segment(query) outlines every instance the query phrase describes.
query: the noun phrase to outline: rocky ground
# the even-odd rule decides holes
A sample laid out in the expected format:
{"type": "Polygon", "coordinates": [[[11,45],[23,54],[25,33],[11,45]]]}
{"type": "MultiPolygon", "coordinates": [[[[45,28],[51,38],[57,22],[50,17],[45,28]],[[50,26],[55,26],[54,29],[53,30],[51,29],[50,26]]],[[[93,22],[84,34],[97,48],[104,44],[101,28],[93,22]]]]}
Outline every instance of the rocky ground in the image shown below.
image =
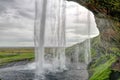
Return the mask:
{"type": "MultiPolygon", "coordinates": [[[[66,71],[58,73],[50,73],[45,75],[45,79],[43,80],[87,80],[86,76],[87,77],[88,76],[86,71],[84,70],[68,70],[70,71],[66,71]]],[[[30,70],[21,70],[17,71],[5,71],[0,73],[0,78],[3,80],[34,80],[35,76],[34,75],[34,71],[30,70]]]]}
{"type": "MultiPolygon", "coordinates": [[[[18,63],[14,63],[16,64],[12,67],[8,67],[8,64],[7,67],[5,65],[4,67],[6,67],[6,68],[0,68],[0,79],[3,80],[35,80],[35,77],[34,70],[29,69],[25,68],[27,66],[22,64],[24,63],[20,62],[18,63]]],[[[87,80],[88,77],[88,73],[86,69],[69,69],[71,70],[67,70],[62,72],[53,73],[49,73],[45,74],[45,79],[43,80],[87,80]]],[[[81,67],[86,68],[86,67],[85,65],[81,65],[81,67]]],[[[25,61],[24,64],[26,63],[25,61]]],[[[13,63],[12,64],[13,66],[13,63]]]]}

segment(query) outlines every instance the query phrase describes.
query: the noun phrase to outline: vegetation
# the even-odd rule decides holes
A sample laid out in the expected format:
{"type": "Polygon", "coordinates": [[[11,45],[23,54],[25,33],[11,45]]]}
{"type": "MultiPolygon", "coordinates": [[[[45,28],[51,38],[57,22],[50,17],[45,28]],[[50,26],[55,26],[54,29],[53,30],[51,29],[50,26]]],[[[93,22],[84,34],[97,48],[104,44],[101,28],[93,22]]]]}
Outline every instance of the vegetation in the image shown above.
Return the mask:
{"type": "Polygon", "coordinates": [[[110,70],[112,63],[116,61],[116,57],[113,55],[106,55],[108,56],[103,56],[96,60],[94,65],[92,65],[90,71],[91,69],[93,73],[94,72],[90,79],[91,80],[109,80],[109,76],[111,72],[111,68],[110,70]],[[105,58],[109,58],[107,60],[103,61],[104,59],[105,58]],[[99,64],[97,64],[98,62],[99,64]],[[99,62],[100,62],[101,63],[99,63],[99,62]]]}
{"type": "Polygon", "coordinates": [[[11,62],[21,61],[26,60],[33,60],[34,58],[34,52],[33,48],[0,48],[0,65],[3,65],[8,63],[11,62]]]}
{"type": "Polygon", "coordinates": [[[120,21],[120,0],[88,0],[89,3],[93,5],[93,6],[97,8],[97,10],[101,12],[111,16],[116,20],[120,21]]]}
{"type": "MultiPolygon", "coordinates": [[[[110,46],[109,44],[108,44],[104,46],[101,45],[106,44],[106,42],[105,42],[102,40],[101,40],[100,36],[97,37],[92,40],[92,50],[91,48],[92,53],[92,57],[93,61],[91,63],[89,67],[90,79],[91,80],[112,80],[108,78],[112,77],[111,76],[111,72],[113,74],[111,71],[115,70],[112,68],[115,68],[118,66],[114,65],[113,65],[118,59],[118,58],[120,55],[120,51],[119,47],[120,48],[117,44],[119,39],[114,36],[109,40],[107,40],[107,42],[111,42],[110,46]],[[112,67],[113,66],[115,67],[112,67]]],[[[118,68],[116,69],[117,71],[117,73],[119,73],[118,70],[119,72],[118,68]]],[[[118,79],[113,79],[116,80],[118,79]]]]}
{"type": "MultiPolygon", "coordinates": [[[[76,1],[86,7],[94,13],[96,18],[100,20],[97,23],[99,30],[100,28],[100,33],[101,33],[99,37],[93,39],[92,44],[92,58],[93,60],[91,64],[89,69],[90,75],[90,80],[111,80],[109,79],[111,72],[112,74],[113,69],[111,68],[111,65],[115,64],[114,63],[114,61],[117,62],[117,60],[120,56],[120,0],[78,0],[76,1]],[[105,19],[109,21],[105,24],[99,23],[101,21],[105,19]],[[113,55],[112,56],[108,58],[109,55],[113,55]],[[101,25],[103,26],[100,26],[101,25]]],[[[114,65],[116,69],[119,65],[120,63],[119,61],[117,65],[114,65]]],[[[115,70],[117,70],[118,71],[114,71],[120,73],[120,68],[119,68],[115,70]]],[[[114,79],[110,79],[113,80],[119,80],[115,78],[112,78],[114,79]]],[[[119,77],[120,75],[115,75],[114,73],[114,75],[119,77]]]]}

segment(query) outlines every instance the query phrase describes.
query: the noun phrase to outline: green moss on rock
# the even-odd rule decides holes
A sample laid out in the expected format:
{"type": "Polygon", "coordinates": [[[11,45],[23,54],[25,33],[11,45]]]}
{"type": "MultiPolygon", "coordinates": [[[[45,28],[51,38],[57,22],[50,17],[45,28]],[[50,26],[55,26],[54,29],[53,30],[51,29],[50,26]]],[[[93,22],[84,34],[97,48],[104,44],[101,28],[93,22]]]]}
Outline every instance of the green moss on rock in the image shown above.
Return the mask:
{"type": "MultiPolygon", "coordinates": [[[[104,62],[102,63],[104,64],[96,65],[92,66],[90,69],[93,73],[93,74],[90,78],[90,80],[109,80],[109,76],[111,72],[111,68],[110,70],[112,63],[116,61],[116,57],[113,55],[108,55],[103,57],[107,57],[110,58],[104,62]]],[[[103,60],[103,58],[101,60],[101,56],[96,62],[97,64],[98,62],[103,60]]]]}

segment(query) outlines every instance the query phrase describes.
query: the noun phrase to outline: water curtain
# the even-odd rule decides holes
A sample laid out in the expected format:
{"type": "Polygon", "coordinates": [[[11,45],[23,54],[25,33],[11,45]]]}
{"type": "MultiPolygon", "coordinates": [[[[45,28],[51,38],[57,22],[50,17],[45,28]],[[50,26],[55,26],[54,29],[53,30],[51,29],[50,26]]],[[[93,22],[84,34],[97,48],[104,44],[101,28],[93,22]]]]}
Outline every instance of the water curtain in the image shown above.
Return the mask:
{"type": "Polygon", "coordinates": [[[36,13],[35,30],[34,32],[35,36],[35,50],[36,56],[35,54],[36,64],[36,74],[44,74],[42,73],[46,70],[45,68],[49,66],[50,70],[52,71],[63,70],[65,67],[65,0],[36,0],[36,13]]]}
{"type": "Polygon", "coordinates": [[[36,71],[35,71],[37,76],[43,74],[48,71],[51,72],[56,72],[65,70],[67,67],[68,71],[70,69],[81,69],[81,66],[84,65],[83,68],[86,69],[88,68],[84,68],[91,60],[90,49],[90,14],[88,10],[87,19],[88,19],[86,24],[87,28],[86,27],[87,38],[82,42],[81,42],[78,44],[73,48],[70,50],[75,49],[69,53],[66,53],[65,55],[66,39],[66,35],[65,37],[66,31],[66,1],[64,0],[36,0],[36,18],[34,31],[35,37],[35,55],[36,71]]]}

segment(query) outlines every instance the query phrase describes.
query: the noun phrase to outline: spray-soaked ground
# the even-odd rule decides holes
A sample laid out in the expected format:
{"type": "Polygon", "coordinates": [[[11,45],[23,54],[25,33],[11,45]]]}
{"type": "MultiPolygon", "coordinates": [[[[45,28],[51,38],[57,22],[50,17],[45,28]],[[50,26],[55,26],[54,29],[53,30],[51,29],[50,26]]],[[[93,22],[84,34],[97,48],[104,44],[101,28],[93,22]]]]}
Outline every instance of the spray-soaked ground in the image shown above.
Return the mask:
{"type": "MultiPolygon", "coordinates": [[[[86,50],[88,49],[85,49],[84,51],[84,44],[79,44],[70,48],[70,46],[66,51],[66,70],[62,71],[61,69],[60,71],[55,73],[54,70],[55,69],[51,67],[53,67],[51,63],[53,61],[50,61],[51,59],[50,55],[46,55],[45,59],[46,58],[51,62],[44,62],[44,69],[46,70],[44,70],[46,74],[45,75],[45,79],[43,80],[87,80],[88,76],[88,73],[86,69],[87,69],[87,62],[88,64],[87,60],[85,60],[87,56],[85,56],[87,55],[82,53],[87,52],[86,50]]],[[[5,80],[34,80],[35,76],[35,72],[36,68],[35,67],[35,63],[23,64],[22,66],[21,62],[19,66],[19,64],[15,65],[12,66],[14,67],[1,68],[0,71],[0,79],[5,80]]],[[[51,49],[47,49],[46,52],[49,51],[49,53],[51,49]]],[[[22,63],[24,63],[23,61],[22,63]]],[[[58,65],[57,63],[56,65],[58,65]]]]}
{"type": "MultiPolygon", "coordinates": [[[[24,64],[23,66],[18,66],[14,67],[16,66],[13,67],[0,69],[0,79],[5,80],[34,80],[35,76],[34,78],[35,74],[34,76],[34,70],[29,69],[25,68],[24,64]]],[[[85,69],[70,69],[72,70],[67,70],[62,72],[52,73],[46,73],[45,75],[45,79],[43,80],[87,80],[88,76],[87,70],[85,69]]],[[[83,64],[81,64],[79,65],[83,68],[85,68],[87,67],[83,64]]]]}

